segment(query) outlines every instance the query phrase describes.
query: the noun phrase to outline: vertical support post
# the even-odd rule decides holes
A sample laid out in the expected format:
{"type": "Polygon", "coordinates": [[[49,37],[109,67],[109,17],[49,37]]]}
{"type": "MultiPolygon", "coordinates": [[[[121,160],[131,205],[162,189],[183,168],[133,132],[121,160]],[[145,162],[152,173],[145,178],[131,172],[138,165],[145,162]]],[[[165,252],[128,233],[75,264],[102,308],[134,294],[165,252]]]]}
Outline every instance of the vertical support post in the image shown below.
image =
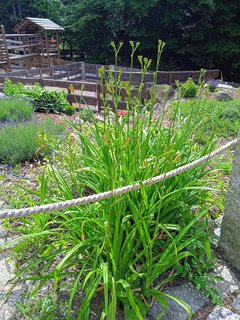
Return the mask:
{"type": "Polygon", "coordinates": [[[4,25],[1,25],[1,29],[3,42],[5,52],[6,56],[5,55],[6,60],[6,64],[8,68],[8,71],[11,72],[12,70],[10,61],[9,56],[7,44],[5,32],[5,28],[4,25]]]}
{"type": "Polygon", "coordinates": [[[81,62],[81,68],[82,80],[86,80],[86,75],[85,62],[81,62]]]}
{"type": "Polygon", "coordinates": [[[58,58],[60,61],[60,56],[59,41],[59,34],[57,30],[56,35],[56,42],[57,48],[58,58]]]}
{"type": "Polygon", "coordinates": [[[45,47],[47,55],[48,65],[50,65],[50,60],[49,51],[48,36],[46,30],[45,33],[45,47]]]}
{"type": "Polygon", "coordinates": [[[101,113],[102,107],[101,92],[101,88],[100,83],[97,83],[96,87],[97,95],[97,109],[98,113],[101,113]]]}
{"type": "Polygon", "coordinates": [[[172,72],[170,71],[169,73],[168,84],[171,85],[172,83],[172,72]]]}
{"type": "Polygon", "coordinates": [[[240,270],[240,238],[239,234],[240,226],[240,133],[238,137],[238,143],[234,155],[231,178],[227,194],[224,213],[223,219],[221,227],[221,233],[219,245],[220,249],[225,257],[229,260],[234,267],[240,270]]]}

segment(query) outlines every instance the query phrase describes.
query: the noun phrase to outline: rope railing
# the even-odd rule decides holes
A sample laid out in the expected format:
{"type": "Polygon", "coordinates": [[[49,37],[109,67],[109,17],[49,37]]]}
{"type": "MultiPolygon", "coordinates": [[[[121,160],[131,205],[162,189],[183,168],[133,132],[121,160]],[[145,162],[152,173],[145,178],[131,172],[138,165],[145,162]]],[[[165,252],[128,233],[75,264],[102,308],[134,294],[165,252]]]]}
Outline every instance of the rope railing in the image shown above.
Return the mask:
{"type": "Polygon", "coordinates": [[[203,163],[221,154],[232,147],[238,143],[238,137],[218,149],[190,163],[165,173],[146,180],[112,190],[88,196],[55,203],[38,206],[31,207],[19,209],[9,209],[0,211],[0,219],[22,217],[33,214],[45,213],[50,212],[57,211],[72,207],[77,206],[93,203],[106,199],[119,196],[128,193],[132,191],[136,191],[140,189],[142,185],[146,187],[152,185],[180,174],[194,168],[203,163]]]}

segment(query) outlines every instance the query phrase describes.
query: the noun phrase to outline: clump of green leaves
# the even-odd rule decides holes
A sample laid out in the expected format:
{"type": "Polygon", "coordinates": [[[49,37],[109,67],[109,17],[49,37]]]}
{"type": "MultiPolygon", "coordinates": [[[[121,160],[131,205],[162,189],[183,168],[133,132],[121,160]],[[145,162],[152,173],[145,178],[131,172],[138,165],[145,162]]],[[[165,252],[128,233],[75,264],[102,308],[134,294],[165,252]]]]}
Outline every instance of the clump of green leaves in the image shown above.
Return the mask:
{"type": "Polygon", "coordinates": [[[188,78],[188,80],[180,86],[180,93],[182,97],[187,98],[192,98],[196,97],[198,91],[198,87],[194,82],[192,78],[188,78]]]}
{"type": "Polygon", "coordinates": [[[63,92],[51,91],[44,90],[39,84],[35,84],[31,87],[26,87],[21,83],[13,84],[10,79],[6,79],[4,85],[4,93],[9,96],[18,97],[25,97],[29,98],[32,102],[34,110],[38,112],[55,113],[65,113],[67,109],[69,113],[73,111],[69,104],[67,100],[67,93],[63,92]]]}
{"type": "Polygon", "coordinates": [[[91,120],[93,116],[93,112],[89,109],[84,109],[80,111],[80,118],[85,122],[91,120]]]}
{"type": "Polygon", "coordinates": [[[0,100],[0,123],[3,122],[20,122],[28,120],[32,118],[33,112],[33,108],[31,104],[23,99],[3,99],[5,100],[0,100]]]}
{"type": "Polygon", "coordinates": [[[71,105],[67,105],[65,109],[65,111],[66,115],[70,115],[69,116],[73,115],[76,111],[75,107],[71,105]]]}
{"type": "MultiPolygon", "coordinates": [[[[126,320],[135,319],[143,320],[150,307],[149,302],[154,297],[163,305],[164,311],[167,307],[167,297],[173,299],[191,314],[191,308],[181,299],[166,294],[158,289],[183,273],[177,266],[188,262],[192,273],[196,266],[191,259],[200,264],[207,264],[211,256],[207,215],[204,207],[209,190],[208,171],[212,169],[207,162],[186,172],[148,187],[144,186],[141,182],[154,176],[165,173],[208,154],[214,147],[214,141],[210,141],[204,146],[199,146],[192,135],[191,119],[179,123],[178,128],[173,123],[168,127],[162,125],[164,113],[157,119],[153,118],[155,99],[144,101],[145,107],[143,111],[141,94],[144,87],[144,77],[152,61],[139,56],[142,73],[142,78],[137,97],[131,97],[134,86],[129,82],[121,82],[121,74],[106,73],[104,68],[100,69],[103,102],[104,106],[103,123],[94,121],[91,127],[78,126],[70,122],[72,133],[66,146],[58,148],[52,164],[47,166],[41,177],[39,190],[34,190],[33,194],[41,199],[37,203],[56,202],[94,194],[140,182],[140,189],[124,195],[82,206],[77,206],[62,211],[25,218],[19,228],[23,236],[11,241],[11,245],[17,243],[15,250],[17,256],[25,254],[25,264],[21,264],[13,283],[24,278],[40,281],[38,289],[52,278],[55,297],[68,276],[70,294],[67,319],[71,319],[71,312],[75,296],[82,292],[81,306],[78,312],[78,319],[89,319],[91,306],[96,295],[103,300],[103,307],[97,319],[115,320],[120,308],[126,320]],[[119,88],[125,87],[127,94],[127,112],[119,114],[119,88]],[[196,206],[200,209],[197,213],[191,209],[196,206]],[[115,112],[114,118],[110,112],[112,106],[115,112]],[[112,96],[112,105],[109,104],[109,96],[112,96]]],[[[159,40],[158,53],[159,60],[164,44],[159,40]]],[[[114,46],[116,65],[121,43],[119,47],[114,46]]],[[[132,46],[132,53],[136,46],[132,46]]]]}
{"type": "Polygon", "coordinates": [[[51,140],[58,140],[60,136],[63,136],[66,127],[61,124],[54,124],[50,119],[42,123],[35,123],[31,122],[26,124],[15,126],[6,127],[0,130],[0,162],[7,163],[13,165],[22,162],[26,160],[30,161],[40,159],[51,153],[54,150],[48,146],[45,142],[46,137],[51,140]]]}

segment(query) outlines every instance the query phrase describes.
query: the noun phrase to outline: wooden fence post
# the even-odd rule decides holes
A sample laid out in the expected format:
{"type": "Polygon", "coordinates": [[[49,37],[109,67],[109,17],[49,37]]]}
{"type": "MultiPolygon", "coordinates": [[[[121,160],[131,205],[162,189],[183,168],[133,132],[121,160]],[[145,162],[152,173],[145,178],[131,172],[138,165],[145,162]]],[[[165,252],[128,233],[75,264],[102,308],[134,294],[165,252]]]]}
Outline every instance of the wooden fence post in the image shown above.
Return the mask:
{"type": "Polygon", "coordinates": [[[239,133],[238,143],[234,155],[231,178],[227,194],[224,213],[221,229],[221,233],[219,245],[220,249],[227,260],[236,268],[240,271],[240,135],[239,133]]]}
{"type": "Polygon", "coordinates": [[[82,80],[86,80],[86,75],[85,62],[81,62],[81,70],[82,80]]]}
{"type": "Polygon", "coordinates": [[[101,95],[101,88],[100,83],[97,83],[96,89],[97,91],[97,107],[98,113],[101,113],[102,106],[101,95]]]}

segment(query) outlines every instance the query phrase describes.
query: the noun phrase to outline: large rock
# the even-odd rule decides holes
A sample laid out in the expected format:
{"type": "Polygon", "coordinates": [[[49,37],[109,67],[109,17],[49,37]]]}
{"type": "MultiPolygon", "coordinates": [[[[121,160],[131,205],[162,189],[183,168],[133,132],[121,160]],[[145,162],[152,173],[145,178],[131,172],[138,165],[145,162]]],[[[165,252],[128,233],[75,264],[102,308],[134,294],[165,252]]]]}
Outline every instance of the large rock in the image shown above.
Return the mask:
{"type": "Polygon", "coordinates": [[[3,99],[7,98],[6,97],[4,93],[0,92],[0,100],[3,99]]]}
{"type": "Polygon", "coordinates": [[[222,101],[227,101],[232,100],[232,98],[229,93],[228,93],[224,91],[219,91],[215,93],[215,96],[217,100],[222,101]]]}
{"type": "Polygon", "coordinates": [[[240,316],[234,313],[228,309],[224,307],[216,306],[212,312],[210,314],[207,319],[208,320],[240,320],[240,316]]]}
{"type": "MultiPolygon", "coordinates": [[[[174,96],[174,88],[172,86],[168,85],[156,85],[156,102],[161,103],[162,103],[167,100],[168,100],[174,96]]],[[[154,93],[155,88],[153,87],[151,91],[151,94],[155,94],[154,93]]]]}
{"type": "Polygon", "coordinates": [[[239,294],[235,300],[234,300],[232,304],[235,309],[239,312],[240,312],[240,296],[239,294]]]}
{"type": "Polygon", "coordinates": [[[218,282],[217,281],[216,288],[222,298],[226,298],[229,294],[231,294],[236,291],[239,290],[240,286],[240,284],[236,276],[227,266],[223,265],[221,265],[213,272],[224,279],[223,280],[218,282]]]}
{"type": "MultiPolygon", "coordinates": [[[[210,303],[208,299],[204,296],[202,292],[194,288],[190,283],[186,283],[186,284],[174,287],[171,287],[163,291],[164,292],[177,297],[189,304],[192,309],[192,312],[195,313],[202,308],[210,303]]],[[[178,303],[171,299],[167,299],[168,303],[168,307],[164,316],[161,320],[186,320],[189,315],[185,309],[181,307],[178,303]]],[[[162,305],[155,300],[152,307],[149,312],[150,319],[157,319],[159,314],[163,311],[162,305]]]]}
{"type": "Polygon", "coordinates": [[[234,267],[240,270],[240,232],[239,234],[240,226],[240,140],[238,142],[234,157],[231,178],[227,194],[224,213],[221,229],[221,233],[220,240],[219,244],[225,258],[229,260],[234,267]]]}

